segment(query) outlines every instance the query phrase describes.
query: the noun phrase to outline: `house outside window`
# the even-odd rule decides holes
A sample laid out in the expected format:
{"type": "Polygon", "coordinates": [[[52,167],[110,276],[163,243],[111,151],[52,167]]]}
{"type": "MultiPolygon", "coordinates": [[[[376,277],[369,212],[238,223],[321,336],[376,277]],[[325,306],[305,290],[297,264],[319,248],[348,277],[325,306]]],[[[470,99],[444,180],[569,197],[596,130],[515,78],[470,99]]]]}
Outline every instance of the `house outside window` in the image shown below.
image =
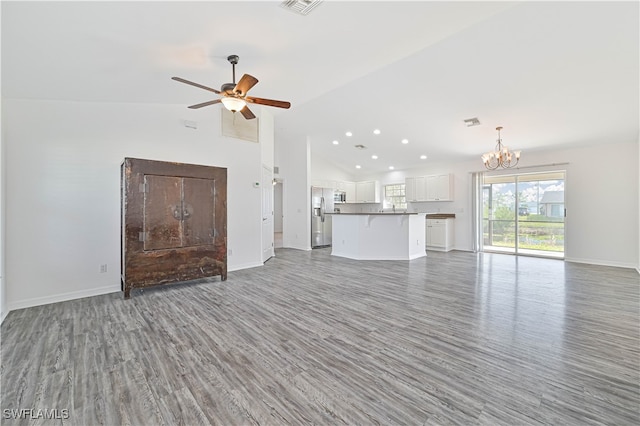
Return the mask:
{"type": "Polygon", "coordinates": [[[405,188],[405,184],[391,184],[384,186],[384,200],[383,207],[386,209],[390,209],[395,206],[395,210],[406,210],[407,206],[405,188]]]}
{"type": "Polygon", "coordinates": [[[540,214],[549,217],[554,217],[559,218],[564,216],[564,191],[545,191],[540,202],[540,214]]]}

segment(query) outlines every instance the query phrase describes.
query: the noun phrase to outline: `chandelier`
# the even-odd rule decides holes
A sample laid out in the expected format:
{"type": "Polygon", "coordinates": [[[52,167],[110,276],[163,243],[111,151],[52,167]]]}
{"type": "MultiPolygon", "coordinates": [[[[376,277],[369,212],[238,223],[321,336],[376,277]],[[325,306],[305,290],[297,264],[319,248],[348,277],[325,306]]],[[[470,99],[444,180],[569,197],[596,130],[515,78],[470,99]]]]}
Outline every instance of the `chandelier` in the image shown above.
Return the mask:
{"type": "Polygon", "coordinates": [[[503,145],[500,136],[501,127],[500,126],[495,129],[498,131],[498,140],[494,151],[483,154],[481,157],[486,168],[493,171],[499,167],[504,168],[510,168],[516,166],[519,162],[521,151],[509,151],[508,147],[503,145]]]}

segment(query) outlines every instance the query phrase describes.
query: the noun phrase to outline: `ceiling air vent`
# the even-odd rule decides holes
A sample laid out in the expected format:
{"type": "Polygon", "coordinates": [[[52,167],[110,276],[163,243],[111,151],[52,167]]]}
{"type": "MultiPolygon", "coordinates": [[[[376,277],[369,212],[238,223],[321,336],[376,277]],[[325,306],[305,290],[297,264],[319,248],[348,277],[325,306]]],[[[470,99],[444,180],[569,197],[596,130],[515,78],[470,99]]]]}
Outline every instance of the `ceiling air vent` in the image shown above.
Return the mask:
{"type": "Polygon", "coordinates": [[[475,126],[480,125],[480,122],[478,118],[476,117],[472,118],[463,120],[467,127],[471,127],[475,126]]]}
{"type": "Polygon", "coordinates": [[[354,145],[355,148],[360,150],[365,149],[366,149],[366,146],[365,146],[361,144],[357,144],[359,145],[354,145]]]}
{"type": "Polygon", "coordinates": [[[281,7],[301,15],[307,15],[316,7],[323,1],[321,0],[286,0],[281,3],[281,7]]]}

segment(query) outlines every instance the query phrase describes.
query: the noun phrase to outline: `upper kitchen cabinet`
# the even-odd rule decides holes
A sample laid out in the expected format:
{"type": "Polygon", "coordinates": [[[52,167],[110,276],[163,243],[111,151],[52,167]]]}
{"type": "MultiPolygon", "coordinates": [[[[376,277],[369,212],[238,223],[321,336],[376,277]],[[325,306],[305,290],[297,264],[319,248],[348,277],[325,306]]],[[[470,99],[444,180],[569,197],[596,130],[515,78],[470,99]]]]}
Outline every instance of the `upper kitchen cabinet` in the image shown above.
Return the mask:
{"type": "Polygon", "coordinates": [[[418,202],[427,200],[426,177],[422,176],[420,177],[411,177],[405,178],[405,188],[406,198],[407,202],[418,202]]]}
{"type": "Polygon", "coordinates": [[[405,178],[405,189],[407,202],[443,201],[453,201],[453,187],[452,174],[442,174],[440,175],[434,175],[414,177],[409,177],[405,178]]]}
{"type": "Polygon", "coordinates": [[[434,175],[426,176],[426,201],[453,201],[453,183],[451,174],[442,174],[440,175],[434,175]]]}
{"type": "Polygon", "coordinates": [[[346,197],[346,201],[344,201],[348,203],[352,203],[356,202],[356,183],[354,182],[342,182],[346,197]]]}
{"type": "Polygon", "coordinates": [[[356,182],[356,203],[376,203],[380,202],[379,192],[379,185],[378,181],[364,181],[360,182],[356,182]]]}

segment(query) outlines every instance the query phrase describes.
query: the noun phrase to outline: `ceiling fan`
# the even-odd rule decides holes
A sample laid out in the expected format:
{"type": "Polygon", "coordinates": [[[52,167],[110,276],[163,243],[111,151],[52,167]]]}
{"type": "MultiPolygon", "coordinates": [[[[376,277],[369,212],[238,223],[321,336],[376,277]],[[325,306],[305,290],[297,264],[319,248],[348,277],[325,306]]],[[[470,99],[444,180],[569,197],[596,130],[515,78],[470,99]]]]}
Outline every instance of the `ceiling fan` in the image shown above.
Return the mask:
{"type": "Polygon", "coordinates": [[[221,103],[229,110],[233,112],[239,112],[243,115],[245,119],[253,119],[255,116],[248,107],[246,103],[251,103],[288,109],[291,102],[252,97],[247,96],[247,92],[259,82],[256,78],[248,74],[244,74],[236,84],[235,79],[235,66],[240,58],[236,55],[231,55],[226,58],[232,64],[233,74],[233,83],[226,83],[222,85],[220,90],[215,89],[177,77],[172,77],[173,80],[194,86],[221,95],[221,98],[189,106],[188,108],[195,109],[219,103],[221,103]]]}

